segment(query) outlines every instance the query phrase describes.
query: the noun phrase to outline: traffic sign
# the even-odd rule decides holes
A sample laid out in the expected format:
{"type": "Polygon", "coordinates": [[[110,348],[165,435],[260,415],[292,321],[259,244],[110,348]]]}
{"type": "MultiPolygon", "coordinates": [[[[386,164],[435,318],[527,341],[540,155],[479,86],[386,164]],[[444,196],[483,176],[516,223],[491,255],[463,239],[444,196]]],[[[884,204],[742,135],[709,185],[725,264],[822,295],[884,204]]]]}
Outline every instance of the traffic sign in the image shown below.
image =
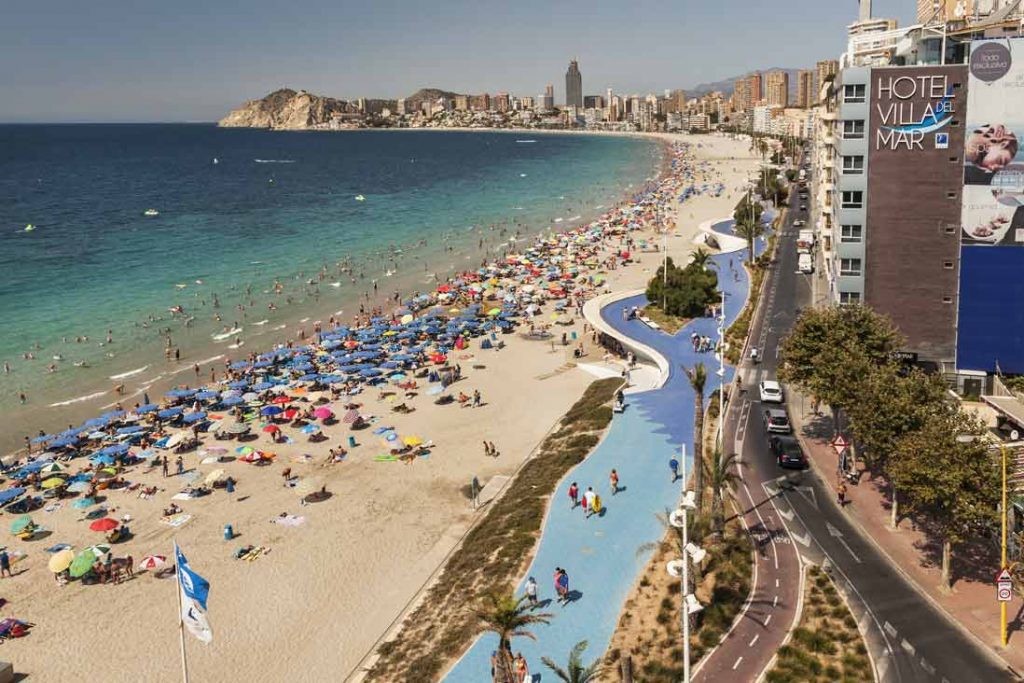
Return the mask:
{"type": "Polygon", "coordinates": [[[996,577],[997,589],[997,601],[1002,602],[1010,602],[1012,599],[1013,589],[1012,576],[1006,568],[1003,568],[996,577]]]}
{"type": "Polygon", "coordinates": [[[840,433],[831,440],[831,444],[839,456],[842,454],[847,448],[849,444],[844,437],[840,433]]]}
{"type": "Polygon", "coordinates": [[[1012,577],[1010,573],[1007,568],[1003,568],[997,575],[995,579],[997,583],[1012,582],[1012,577]]]}

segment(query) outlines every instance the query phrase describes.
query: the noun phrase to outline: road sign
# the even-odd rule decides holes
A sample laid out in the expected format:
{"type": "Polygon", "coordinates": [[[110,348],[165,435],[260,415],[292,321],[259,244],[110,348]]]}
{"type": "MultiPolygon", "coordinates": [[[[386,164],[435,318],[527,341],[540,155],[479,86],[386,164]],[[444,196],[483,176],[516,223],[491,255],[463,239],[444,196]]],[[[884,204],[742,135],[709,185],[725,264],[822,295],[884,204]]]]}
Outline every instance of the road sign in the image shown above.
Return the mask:
{"type": "Polygon", "coordinates": [[[841,434],[837,435],[832,439],[831,444],[839,456],[841,455],[847,448],[849,444],[841,434]]]}
{"type": "Polygon", "coordinates": [[[1002,602],[1010,602],[1012,599],[1013,589],[1012,578],[1008,570],[1004,567],[996,577],[997,589],[997,601],[1002,602]]]}
{"type": "Polygon", "coordinates": [[[996,582],[1001,583],[1008,582],[1012,582],[1012,577],[1007,568],[1003,568],[995,578],[996,582]]]}

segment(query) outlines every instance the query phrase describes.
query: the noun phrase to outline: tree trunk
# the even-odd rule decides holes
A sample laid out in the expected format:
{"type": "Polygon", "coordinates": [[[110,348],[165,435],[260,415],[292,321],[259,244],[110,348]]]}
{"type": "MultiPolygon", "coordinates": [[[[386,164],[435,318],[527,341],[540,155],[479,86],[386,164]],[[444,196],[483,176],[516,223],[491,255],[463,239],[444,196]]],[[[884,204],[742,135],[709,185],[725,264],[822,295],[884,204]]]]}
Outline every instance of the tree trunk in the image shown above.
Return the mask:
{"type": "Polygon", "coordinates": [[[695,407],[693,444],[694,458],[694,483],[696,498],[696,510],[699,515],[703,508],[704,491],[703,436],[703,424],[704,420],[703,409],[703,392],[695,392],[695,407]]]}
{"type": "Polygon", "coordinates": [[[898,507],[898,492],[895,485],[891,484],[892,488],[891,503],[891,518],[890,523],[893,530],[898,529],[899,522],[898,507]]]}
{"type": "Polygon", "coordinates": [[[712,513],[715,532],[718,537],[721,537],[724,532],[724,514],[722,493],[720,489],[716,489],[713,493],[712,509],[712,513]]]}
{"type": "Polygon", "coordinates": [[[942,583],[941,588],[946,591],[951,591],[951,541],[947,538],[943,539],[941,568],[942,572],[941,579],[942,583]]]}

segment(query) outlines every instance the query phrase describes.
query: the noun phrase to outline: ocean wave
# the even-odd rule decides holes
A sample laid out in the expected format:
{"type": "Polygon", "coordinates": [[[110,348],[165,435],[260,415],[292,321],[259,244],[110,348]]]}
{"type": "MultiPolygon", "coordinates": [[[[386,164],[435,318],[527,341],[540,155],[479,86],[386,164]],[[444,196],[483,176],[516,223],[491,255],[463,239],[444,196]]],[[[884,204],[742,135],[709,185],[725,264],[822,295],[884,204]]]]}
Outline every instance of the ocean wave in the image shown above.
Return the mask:
{"type": "Polygon", "coordinates": [[[70,399],[49,404],[49,407],[61,407],[91,400],[97,398],[106,394],[106,391],[100,391],[94,393],[70,399]]]}
{"type": "Polygon", "coordinates": [[[135,375],[140,374],[148,369],[150,367],[147,365],[142,367],[122,373],[110,376],[109,379],[114,380],[118,380],[127,378],[135,375]]]}
{"type": "Polygon", "coordinates": [[[287,164],[296,163],[296,160],[276,159],[254,159],[254,163],[276,163],[287,164]]]}

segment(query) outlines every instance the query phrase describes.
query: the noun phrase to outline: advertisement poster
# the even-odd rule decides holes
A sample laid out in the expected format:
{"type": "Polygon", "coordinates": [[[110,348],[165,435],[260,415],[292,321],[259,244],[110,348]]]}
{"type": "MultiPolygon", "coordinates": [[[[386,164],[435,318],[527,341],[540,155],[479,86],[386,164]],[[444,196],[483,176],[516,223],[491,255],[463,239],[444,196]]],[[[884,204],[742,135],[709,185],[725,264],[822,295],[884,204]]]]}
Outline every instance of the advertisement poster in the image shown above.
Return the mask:
{"type": "Polygon", "coordinates": [[[1024,133],[1024,40],[997,39],[973,42],[970,56],[964,180],[965,185],[991,186],[1013,192],[1024,192],[1024,153],[1020,143],[1024,133]]]}
{"type": "Polygon", "coordinates": [[[962,241],[964,245],[1003,246],[1024,246],[1024,193],[1005,190],[990,186],[967,186],[963,188],[962,241]]]}

